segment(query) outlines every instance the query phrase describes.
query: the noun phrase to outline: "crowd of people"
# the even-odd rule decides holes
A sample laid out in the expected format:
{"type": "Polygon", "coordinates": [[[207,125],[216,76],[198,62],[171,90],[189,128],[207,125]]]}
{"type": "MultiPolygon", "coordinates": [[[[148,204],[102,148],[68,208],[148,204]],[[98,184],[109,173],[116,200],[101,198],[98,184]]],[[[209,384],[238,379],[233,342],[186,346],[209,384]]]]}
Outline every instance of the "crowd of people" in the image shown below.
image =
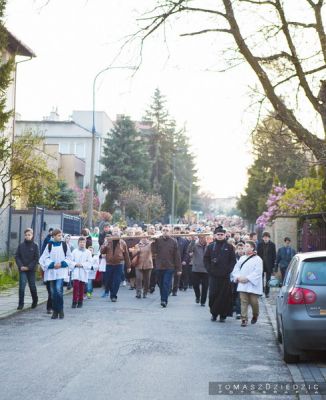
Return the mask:
{"type": "Polygon", "coordinates": [[[43,243],[40,255],[38,246],[33,240],[33,229],[25,229],[25,241],[19,245],[16,254],[16,261],[19,271],[19,299],[18,310],[23,310],[25,288],[28,281],[32,299],[32,308],[37,307],[38,299],[34,275],[39,264],[42,269],[44,282],[48,291],[47,311],[53,319],[64,319],[64,308],[63,293],[65,283],[73,289],[71,308],[81,308],[85,299],[93,297],[93,281],[101,272],[103,287],[102,298],[109,298],[113,302],[117,301],[120,287],[128,284],[130,290],[135,290],[137,300],[145,299],[158,288],[160,292],[160,306],[166,308],[170,298],[190,289],[194,291],[195,302],[203,308],[208,303],[212,321],[226,322],[227,317],[234,316],[241,321],[241,327],[248,325],[248,309],[251,305],[252,313],[251,324],[255,324],[259,316],[259,296],[269,296],[269,282],[273,273],[279,269],[283,279],[287,267],[295,252],[288,237],[284,238],[284,245],[277,251],[269,232],[264,232],[259,242],[255,232],[249,233],[239,230],[228,231],[218,224],[198,224],[191,226],[147,225],[145,229],[137,226],[121,229],[104,222],[101,233],[97,228],[92,235],[88,229],[83,229],[78,240],[77,248],[73,249],[70,243],[70,235],[63,236],[61,229],[50,230],[43,243]],[[95,236],[98,240],[99,248],[98,254],[94,254],[93,241],[95,236]]]}

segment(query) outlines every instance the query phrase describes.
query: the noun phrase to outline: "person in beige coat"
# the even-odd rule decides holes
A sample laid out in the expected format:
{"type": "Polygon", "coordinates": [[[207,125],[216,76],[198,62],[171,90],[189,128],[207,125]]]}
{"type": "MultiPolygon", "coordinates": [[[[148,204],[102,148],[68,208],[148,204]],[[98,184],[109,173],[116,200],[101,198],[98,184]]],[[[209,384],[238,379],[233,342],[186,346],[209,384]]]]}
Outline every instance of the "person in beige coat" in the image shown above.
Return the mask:
{"type": "MultiPolygon", "coordinates": [[[[133,263],[135,264],[136,280],[136,298],[140,299],[143,291],[143,298],[146,298],[149,290],[150,282],[151,272],[153,268],[153,263],[151,247],[151,241],[147,238],[143,238],[135,247],[131,249],[133,257],[133,263]]],[[[147,233],[143,233],[144,237],[147,233]]]]}

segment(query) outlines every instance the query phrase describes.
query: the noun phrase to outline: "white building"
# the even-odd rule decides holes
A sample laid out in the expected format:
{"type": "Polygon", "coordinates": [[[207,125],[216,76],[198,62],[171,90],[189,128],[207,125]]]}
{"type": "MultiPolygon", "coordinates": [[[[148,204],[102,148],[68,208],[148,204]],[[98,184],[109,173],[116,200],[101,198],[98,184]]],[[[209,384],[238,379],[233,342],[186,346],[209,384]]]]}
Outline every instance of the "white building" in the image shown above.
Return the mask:
{"type": "MultiPolygon", "coordinates": [[[[45,117],[41,120],[30,121],[16,118],[16,135],[20,135],[24,132],[29,131],[43,136],[46,145],[58,145],[60,155],[74,155],[78,158],[85,161],[85,173],[83,182],[79,182],[78,186],[87,187],[90,183],[91,158],[92,142],[92,111],[74,111],[70,120],[61,121],[57,111],[52,111],[49,116],[45,117]]],[[[113,127],[113,123],[105,112],[99,110],[95,115],[96,140],[95,153],[95,175],[99,176],[103,168],[100,159],[103,153],[104,140],[108,133],[113,127]]],[[[105,193],[99,184],[97,188],[101,204],[105,198],[105,193]]]]}

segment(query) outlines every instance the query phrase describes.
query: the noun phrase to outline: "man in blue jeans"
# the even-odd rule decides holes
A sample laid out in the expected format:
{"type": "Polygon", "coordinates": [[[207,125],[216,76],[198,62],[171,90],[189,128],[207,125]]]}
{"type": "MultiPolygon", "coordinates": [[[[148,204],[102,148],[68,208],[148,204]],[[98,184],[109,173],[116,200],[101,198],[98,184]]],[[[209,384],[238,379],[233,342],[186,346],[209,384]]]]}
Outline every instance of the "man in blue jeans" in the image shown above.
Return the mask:
{"type": "Polygon", "coordinates": [[[177,242],[170,235],[170,229],[167,227],[163,227],[162,232],[162,236],[155,240],[152,244],[152,249],[153,257],[155,257],[156,263],[156,268],[157,278],[160,290],[161,300],[161,306],[165,309],[168,303],[168,298],[170,290],[172,283],[172,279],[176,271],[178,276],[180,276],[182,272],[182,267],[180,255],[177,242]]]}
{"type": "Polygon", "coordinates": [[[49,282],[52,302],[53,313],[51,319],[58,319],[56,318],[64,319],[63,304],[64,306],[63,297],[63,282],[69,282],[69,273],[68,269],[71,264],[71,252],[69,247],[66,243],[62,241],[62,231],[56,228],[53,232],[53,241],[49,242],[45,248],[39,262],[44,272],[44,281],[49,282]]]}
{"type": "Polygon", "coordinates": [[[112,302],[117,302],[117,296],[120,285],[122,273],[124,264],[126,265],[127,272],[130,271],[130,263],[129,252],[125,241],[119,238],[121,234],[120,230],[117,226],[112,229],[112,239],[108,237],[105,238],[104,243],[101,247],[100,251],[102,256],[106,258],[105,285],[105,291],[102,297],[107,297],[110,293],[110,298],[112,302]]]}

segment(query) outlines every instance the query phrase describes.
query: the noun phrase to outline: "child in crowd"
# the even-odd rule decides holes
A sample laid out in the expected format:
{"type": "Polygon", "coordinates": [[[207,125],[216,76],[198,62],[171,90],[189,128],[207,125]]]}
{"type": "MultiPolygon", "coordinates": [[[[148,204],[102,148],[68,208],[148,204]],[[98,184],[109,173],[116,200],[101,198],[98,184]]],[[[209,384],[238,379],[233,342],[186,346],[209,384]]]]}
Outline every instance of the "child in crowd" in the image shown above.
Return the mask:
{"type": "Polygon", "coordinates": [[[19,302],[17,310],[22,310],[24,306],[24,299],[26,283],[28,282],[29,287],[32,298],[32,308],[36,308],[38,301],[37,291],[35,283],[35,276],[37,268],[39,257],[39,250],[38,245],[34,242],[33,237],[33,230],[29,228],[24,231],[24,241],[18,247],[15,258],[16,262],[19,272],[19,302]]]}
{"type": "Polygon", "coordinates": [[[39,261],[40,264],[44,272],[44,281],[49,282],[52,304],[53,313],[51,319],[57,319],[58,317],[63,320],[64,316],[63,308],[64,304],[63,299],[63,282],[69,282],[69,267],[71,263],[71,252],[66,243],[62,241],[62,231],[59,229],[54,229],[52,235],[52,240],[46,245],[39,261]]]}
{"type": "Polygon", "coordinates": [[[89,247],[88,250],[91,252],[92,256],[92,262],[91,267],[88,271],[87,293],[87,297],[88,299],[92,298],[93,290],[93,280],[95,279],[97,271],[99,268],[99,255],[93,255],[94,251],[93,247],[89,247]]]}
{"type": "Polygon", "coordinates": [[[78,248],[72,252],[72,261],[71,265],[72,269],[73,291],[73,297],[72,308],[81,308],[83,304],[83,301],[85,284],[88,283],[88,271],[92,265],[92,255],[90,251],[86,247],[86,238],[81,236],[78,240],[78,248]]]}

